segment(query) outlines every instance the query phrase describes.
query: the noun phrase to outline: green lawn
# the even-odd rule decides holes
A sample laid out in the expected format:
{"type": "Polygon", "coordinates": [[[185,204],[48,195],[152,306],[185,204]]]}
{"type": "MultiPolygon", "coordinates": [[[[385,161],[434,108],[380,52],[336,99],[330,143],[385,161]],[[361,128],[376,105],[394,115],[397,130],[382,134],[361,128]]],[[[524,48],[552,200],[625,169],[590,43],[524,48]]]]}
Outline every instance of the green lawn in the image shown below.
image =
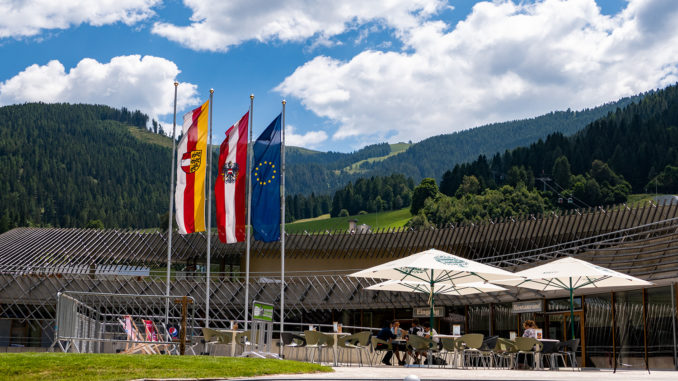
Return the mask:
{"type": "Polygon", "coordinates": [[[287,233],[297,233],[323,231],[327,230],[331,231],[338,230],[344,230],[348,229],[348,220],[353,219],[358,220],[358,224],[366,224],[372,226],[372,229],[390,227],[402,227],[411,217],[408,207],[399,210],[344,217],[329,218],[329,215],[324,215],[326,218],[317,218],[284,225],[287,233]]]}
{"type": "Polygon", "coordinates": [[[48,353],[1,353],[0,358],[0,380],[126,380],[142,378],[218,378],[248,377],[277,374],[291,374],[321,372],[332,372],[331,368],[313,364],[284,360],[199,356],[126,355],[120,354],[80,354],[48,353]]]}
{"type": "Polygon", "coordinates": [[[351,173],[360,172],[360,166],[363,162],[367,162],[371,163],[385,160],[389,157],[394,156],[401,153],[405,151],[409,148],[410,144],[406,143],[397,143],[395,144],[390,144],[391,152],[387,155],[378,157],[374,157],[358,161],[344,168],[347,172],[351,173]]]}

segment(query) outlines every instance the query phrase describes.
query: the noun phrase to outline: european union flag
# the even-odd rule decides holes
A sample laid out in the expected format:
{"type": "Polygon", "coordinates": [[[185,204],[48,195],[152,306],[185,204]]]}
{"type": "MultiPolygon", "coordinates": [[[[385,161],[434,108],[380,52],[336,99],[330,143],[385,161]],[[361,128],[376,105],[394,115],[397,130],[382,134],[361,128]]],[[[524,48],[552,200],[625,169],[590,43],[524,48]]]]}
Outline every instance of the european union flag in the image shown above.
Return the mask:
{"type": "Polygon", "coordinates": [[[252,172],[252,211],[251,216],[255,239],[260,241],[269,242],[278,241],[280,237],[281,211],[280,197],[281,155],[281,123],[282,115],[278,115],[257,139],[254,144],[254,158],[252,172]]]}

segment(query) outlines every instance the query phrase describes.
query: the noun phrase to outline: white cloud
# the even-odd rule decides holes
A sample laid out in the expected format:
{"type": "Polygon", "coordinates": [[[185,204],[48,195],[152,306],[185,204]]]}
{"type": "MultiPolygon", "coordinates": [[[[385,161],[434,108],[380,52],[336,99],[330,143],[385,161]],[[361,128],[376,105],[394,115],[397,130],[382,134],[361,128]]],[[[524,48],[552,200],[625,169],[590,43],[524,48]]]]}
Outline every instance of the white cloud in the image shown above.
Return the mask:
{"type": "Polygon", "coordinates": [[[678,3],[674,0],[630,0],[625,10],[614,16],[602,15],[594,0],[545,0],[534,3],[503,1],[477,3],[468,17],[452,28],[440,20],[427,20],[404,30],[398,35],[405,47],[402,52],[363,51],[347,62],[321,55],[299,67],[276,88],[282,95],[298,97],[303,105],[318,115],[334,121],[340,126],[333,138],[359,137],[363,140],[417,140],[433,135],[452,132],[490,122],[535,116],[555,109],[588,107],[629,95],[678,82],[678,3]]]}
{"type": "Polygon", "coordinates": [[[327,140],[328,136],[324,131],[309,131],[302,135],[293,133],[295,129],[293,125],[287,124],[285,127],[285,145],[301,147],[308,148],[314,148],[323,142],[327,140]]]}
{"type": "Polygon", "coordinates": [[[33,36],[46,29],[64,29],[86,23],[97,26],[120,22],[131,25],[148,18],[154,14],[151,8],[163,0],[9,0],[1,0],[0,5],[0,38],[12,37],[33,36]]]}
{"type": "MultiPolygon", "coordinates": [[[[76,66],[67,72],[64,66],[56,59],[42,66],[35,64],[30,66],[10,79],[0,83],[0,105],[39,101],[49,103],[59,102],[104,104],[116,107],[126,107],[132,110],[140,110],[156,120],[162,115],[173,113],[174,91],[173,82],[180,72],[175,63],[159,57],[131,55],[112,58],[109,63],[101,63],[89,58],[82,59],[76,66]]],[[[178,89],[177,110],[183,110],[200,102],[197,96],[197,86],[190,83],[180,83],[178,89]]]]}
{"type": "Polygon", "coordinates": [[[289,41],[300,41],[316,36],[320,45],[331,44],[328,39],[340,34],[357,25],[371,21],[382,22],[398,30],[412,27],[445,7],[445,0],[392,0],[387,2],[358,0],[328,1],[322,0],[295,0],[281,1],[259,0],[220,1],[198,0],[184,0],[184,4],[192,10],[191,23],[187,26],[180,26],[168,23],[159,22],[154,25],[152,32],[195,50],[225,51],[230,47],[249,40],[265,42],[272,40],[289,41]]]}

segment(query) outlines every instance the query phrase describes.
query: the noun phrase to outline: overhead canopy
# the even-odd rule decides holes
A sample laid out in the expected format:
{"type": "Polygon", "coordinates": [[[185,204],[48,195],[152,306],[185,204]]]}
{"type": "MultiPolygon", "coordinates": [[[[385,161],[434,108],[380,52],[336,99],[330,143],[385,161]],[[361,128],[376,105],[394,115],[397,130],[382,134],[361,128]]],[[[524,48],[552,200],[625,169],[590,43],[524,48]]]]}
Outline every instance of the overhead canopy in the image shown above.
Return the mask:
{"type": "MultiPolygon", "coordinates": [[[[434,289],[434,293],[440,295],[456,295],[461,296],[482,293],[504,291],[507,289],[493,284],[480,282],[474,283],[467,283],[457,286],[446,284],[440,285],[434,289]]],[[[431,289],[430,284],[425,282],[418,282],[390,280],[365,288],[369,290],[387,291],[408,292],[417,292],[431,294],[431,289]]]]}
{"type": "Polygon", "coordinates": [[[477,282],[487,282],[515,278],[514,274],[504,270],[463,258],[435,249],[430,249],[425,251],[363,270],[349,275],[355,277],[372,278],[424,282],[438,286],[442,284],[449,284],[454,285],[477,282]]]}
{"type": "Polygon", "coordinates": [[[570,257],[565,257],[545,264],[515,273],[516,278],[493,281],[498,284],[535,289],[543,291],[560,290],[574,290],[587,287],[596,287],[600,288],[609,287],[644,286],[653,284],[641,279],[609,269],[578,259],[570,257]]]}

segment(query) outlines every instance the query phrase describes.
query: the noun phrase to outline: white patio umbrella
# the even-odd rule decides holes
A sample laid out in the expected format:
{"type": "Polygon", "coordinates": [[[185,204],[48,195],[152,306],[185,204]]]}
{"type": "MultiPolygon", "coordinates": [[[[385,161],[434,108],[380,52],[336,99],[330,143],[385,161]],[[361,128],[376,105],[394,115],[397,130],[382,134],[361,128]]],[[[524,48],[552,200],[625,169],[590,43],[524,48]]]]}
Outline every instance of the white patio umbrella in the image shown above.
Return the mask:
{"type": "Polygon", "coordinates": [[[514,274],[510,272],[463,258],[435,249],[431,249],[363,270],[349,275],[355,277],[371,278],[428,283],[430,298],[430,323],[433,328],[433,317],[434,295],[438,286],[449,285],[457,287],[464,284],[478,282],[487,282],[515,278],[514,274]]]}
{"type": "MultiPolygon", "coordinates": [[[[443,284],[436,287],[434,293],[437,295],[443,295],[462,296],[482,293],[486,293],[502,291],[508,290],[503,287],[489,283],[479,282],[461,284],[457,286],[449,284],[443,284]]],[[[364,289],[370,290],[404,292],[417,292],[431,294],[431,288],[429,283],[423,282],[418,282],[394,280],[390,280],[370,286],[364,289]]]]}
{"type": "Polygon", "coordinates": [[[570,295],[570,323],[572,338],[574,338],[573,313],[574,312],[573,299],[574,291],[583,288],[594,288],[637,286],[645,286],[653,284],[644,280],[571,257],[565,257],[548,263],[515,273],[516,279],[498,280],[493,282],[500,284],[546,291],[559,290],[568,290],[570,295]]]}

